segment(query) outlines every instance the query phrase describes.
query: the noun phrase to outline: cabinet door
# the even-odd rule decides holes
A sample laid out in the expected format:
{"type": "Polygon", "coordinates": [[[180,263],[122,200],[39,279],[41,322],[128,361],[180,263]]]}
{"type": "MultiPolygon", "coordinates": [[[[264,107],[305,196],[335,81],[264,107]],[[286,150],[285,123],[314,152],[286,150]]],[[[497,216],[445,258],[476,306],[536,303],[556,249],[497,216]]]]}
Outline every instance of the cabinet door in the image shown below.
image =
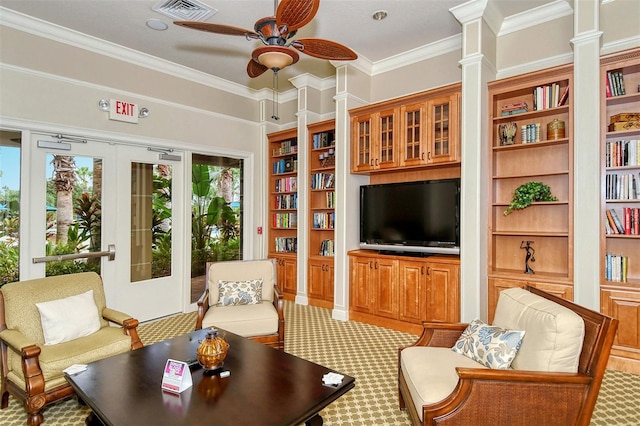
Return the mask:
{"type": "Polygon", "coordinates": [[[368,171],[374,169],[375,156],[373,134],[373,124],[371,114],[360,116],[352,117],[352,139],[355,143],[352,143],[352,172],[358,172],[368,171]]]}
{"type": "Polygon", "coordinates": [[[427,164],[428,151],[426,133],[426,102],[420,102],[418,103],[406,105],[401,107],[402,124],[402,136],[401,140],[402,152],[402,157],[401,166],[413,166],[427,164]]]}
{"type": "Polygon", "coordinates": [[[640,361],[640,292],[629,288],[611,289],[603,287],[601,291],[601,310],[603,314],[613,317],[619,320],[619,327],[614,342],[614,346],[612,350],[612,355],[620,355],[640,361]]]}
{"type": "Polygon", "coordinates": [[[322,262],[310,259],[308,263],[309,270],[308,285],[308,296],[311,298],[324,299],[324,285],[323,281],[324,277],[324,270],[325,266],[322,262]]]}
{"type": "Polygon", "coordinates": [[[350,282],[350,305],[351,309],[358,312],[369,313],[373,313],[373,297],[372,293],[373,285],[373,265],[374,259],[366,257],[354,256],[350,258],[351,281],[350,282]]]}
{"type": "Polygon", "coordinates": [[[458,277],[460,268],[456,265],[431,263],[427,263],[427,311],[426,320],[437,322],[458,322],[460,319],[459,296],[458,277]]]}
{"type": "Polygon", "coordinates": [[[373,259],[375,291],[374,300],[374,314],[380,316],[394,319],[398,319],[398,261],[379,258],[373,259]]]}
{"type": "Polygon", "coordinates": [[[424,262],[400,261],[399,268],[399,297],[400,301],[399,316],[400,320],[419,324],[426,319],[426,268],[424,262]]]}
{"type": "Polygon", "coordinates": [[[374,167],[380,169],[393,168],[398,166],[399,153],[396,128],[398,127],[397,109],[393,108],[375,113],[375,120],[373,145],[376,149],[376,158],[374,158],[374,167]]]}
{"type": "Polygon", "coordinates": [[[459,122],[458,105],[458,94],[452,94],[433,99],[428,102],[429,138],[429,144],[428,163],[435,163],[455,161],[457,159],[459,142],[458,137],[459,122]]]}
{"type": "Polygon", "coordinates": [[[334,301],[334,267],[333,263],[324,263],[323,282],[324,300],[332,302],[334,301]]]}
{"type": "Polygon", "coordinates": [[[295,295],[297,291],[297,261],[292,258],[284,258],[276,258],[276,270],[279,289],[283,292],[295,295]]]}

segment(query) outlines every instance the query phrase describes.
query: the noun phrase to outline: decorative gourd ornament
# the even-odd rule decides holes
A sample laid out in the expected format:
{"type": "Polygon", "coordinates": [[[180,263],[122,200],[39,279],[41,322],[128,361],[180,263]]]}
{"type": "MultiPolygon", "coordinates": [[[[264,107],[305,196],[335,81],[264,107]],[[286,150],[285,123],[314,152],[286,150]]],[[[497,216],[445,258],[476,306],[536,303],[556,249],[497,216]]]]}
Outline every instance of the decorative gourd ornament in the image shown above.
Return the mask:
{"type": "Polygon", "coordinates": [[[225,339],[218,334],[218,330],[212,328],[207,334],[205,339],[200,344],[197,350],[197,359],[201,366],[206,370],[212,371],[222,367],[224,359],[226,358],[229,346],[225,339]]]}

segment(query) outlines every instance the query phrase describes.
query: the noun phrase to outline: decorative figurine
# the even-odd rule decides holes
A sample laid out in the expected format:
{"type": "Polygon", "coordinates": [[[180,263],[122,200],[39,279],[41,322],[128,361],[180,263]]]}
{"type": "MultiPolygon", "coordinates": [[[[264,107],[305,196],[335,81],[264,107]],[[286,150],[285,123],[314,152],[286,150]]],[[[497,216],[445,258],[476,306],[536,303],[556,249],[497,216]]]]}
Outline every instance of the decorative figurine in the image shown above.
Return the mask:
{"type": "Polygon", "coordinates": [[[529,261],[534,262],[535,262],[535,256],[534,258],[535,250],[531,245],[535,241],[521,241],[521,245],[520,248],[526,250],[525,267],[525,273],[528,274],[535,274],[534,270],[529,266],[529,261]]]}

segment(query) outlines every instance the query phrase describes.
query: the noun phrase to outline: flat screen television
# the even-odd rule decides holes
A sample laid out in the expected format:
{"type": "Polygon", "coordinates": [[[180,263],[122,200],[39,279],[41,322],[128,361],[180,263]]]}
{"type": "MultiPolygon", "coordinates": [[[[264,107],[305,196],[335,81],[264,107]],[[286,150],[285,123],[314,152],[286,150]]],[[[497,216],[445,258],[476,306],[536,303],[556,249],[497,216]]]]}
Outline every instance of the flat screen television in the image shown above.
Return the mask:
{"type": "Polygon", "coordinates": [[[446,179],[360,186],[360,248],[387,251],[430,254],[460,254],[460,178],[446,179]]]}

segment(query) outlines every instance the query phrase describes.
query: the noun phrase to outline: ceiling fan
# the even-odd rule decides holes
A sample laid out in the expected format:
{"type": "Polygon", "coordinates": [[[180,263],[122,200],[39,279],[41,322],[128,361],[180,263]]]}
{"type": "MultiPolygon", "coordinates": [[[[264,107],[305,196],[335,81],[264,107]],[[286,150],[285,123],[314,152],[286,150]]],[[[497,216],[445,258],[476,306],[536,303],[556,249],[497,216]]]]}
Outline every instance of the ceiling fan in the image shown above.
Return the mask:
{"type": "Polygon", "coordinates": [[[228,25],[193,21],[173,21],[178,25],[193,29],[225,35],[244,36],[249,40],[253,39],[260,40],[264,45],[254,50],[247,66],[247,73],[252,78],[258,77],[270,69],[275,73],[289,65],[296,63],[299,59],[298,51],[317,58],[329,60],[357,60],[357,54],[347,47],[333,41],[316,38],[309,38],[293,39],[298,29],[309,23],[314,17],[318,11],[320,0],[283,0],[278,6],[278,1],[274,0],[274,16],[265,17],[255,22],[254,31],[228,25]]]}

